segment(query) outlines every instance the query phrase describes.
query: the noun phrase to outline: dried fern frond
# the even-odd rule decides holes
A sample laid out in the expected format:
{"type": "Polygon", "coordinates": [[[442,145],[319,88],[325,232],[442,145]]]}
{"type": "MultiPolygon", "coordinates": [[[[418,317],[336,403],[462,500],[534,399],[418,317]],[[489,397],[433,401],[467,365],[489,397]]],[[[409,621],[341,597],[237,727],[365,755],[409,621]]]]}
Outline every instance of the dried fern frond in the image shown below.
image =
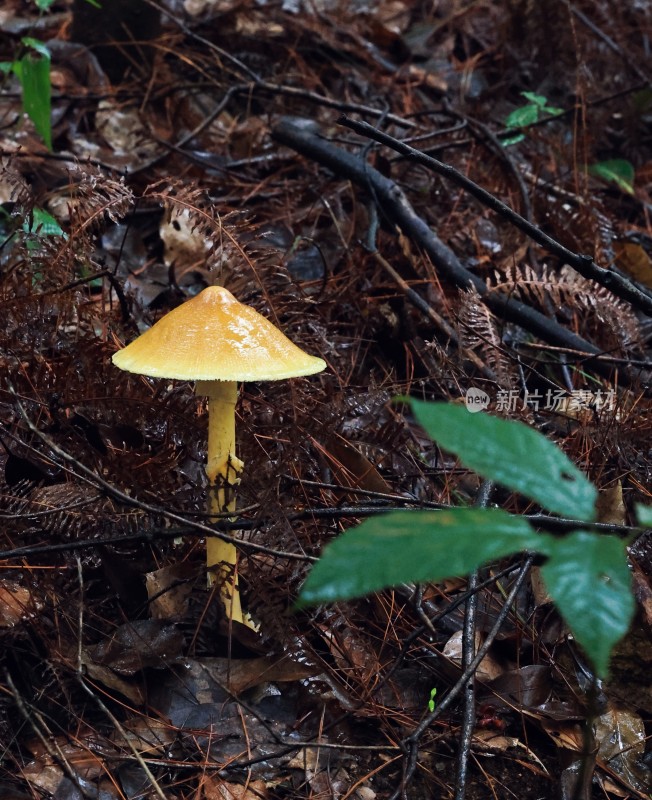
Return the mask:
{"type": "Polygon", "coordinates": [[[133,192],[126,185],[122,178],[113,178],[87,164],[78,164],[70,168],[69,172],[71,185],[69,207],[71,233],[78,228],[95,229],[104,225],[107,221],[118,222],[132,209],[134,200],[133,192]]]}
{"type": "Polygon", "coordinates": [[[205,190],[193,185],[168,180],[157,183],[147,188],[141,198],[146,201],[154,201],[164,208],[164,224],[171,225],[178,230],[184,227],[195,240],[205,240],[204,253],[200,263],[195,265],[207,273],[206,282],[228,285],[232,275],[243,269],[247,271],[253,269],[253,263],[242,241],[251,239],[250,225],[238,213],[228,210],[224,214],[218,210],[208,196],[205,190]]]}
{"type": "Polygon", "coordinates": [[[605,267],[612,263],[614,258],[613,243],[615,236],[613,224],[604,209],[599,206],[595,198],[591,197],[591,203],[584,202],[582,198],[574,195],[567,197],[554,197],[540,193],[536,200],[537,216],[545,221],[546,232],[573,252],[590,254],[595,262],[605,267]]]}
{"type": "Polygon", "coordinates": [[[515,297],[534,306],[544,313],[552,311],[577,318],[577,329],[607,351],[624,351],[640,346],[641,334],[639,323],[629,305],[606,289],[583,277],[566,265],[557,271],[545,265],[539,275],[528,265],[511,264],[502,272],[495,270],[493,279],[488,281],[489,289],[515,297]]]}
{"type": "Polygon", "coordinates": [[[472,287],[466,291],[459,290],[460,304],[457,317],[459,342],[463,348],[472,350],[477,353],[480,357],[495,374],[503,385],[513,385],[517,376],[511,361],[506,355],[501,333],[501,327],[505,324],[498,321],[495,316],[482,301],[476,289],[472,287]]]}

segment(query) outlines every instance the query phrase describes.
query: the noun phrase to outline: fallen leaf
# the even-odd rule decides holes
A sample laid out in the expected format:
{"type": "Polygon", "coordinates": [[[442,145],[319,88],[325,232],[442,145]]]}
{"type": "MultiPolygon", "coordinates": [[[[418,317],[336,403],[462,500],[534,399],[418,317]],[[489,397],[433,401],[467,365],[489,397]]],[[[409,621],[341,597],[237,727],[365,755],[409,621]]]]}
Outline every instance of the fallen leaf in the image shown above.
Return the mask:
{"type": "Polygon", "coordinates": [[[13,582],[2,580],[0,583],[0,627],[7,628],[12,627],[22,619],[32,615],[36,611],[40,610],[43,607],[33,601],[30,591],[25,587],[13,582]]]}
{"type": "Polygon", "coordinates": [[[225,781],[207,775],[202,782],[203,800],[260,800],[267,797],[267,789],[264,781],[260,780],[251,781],[244,785],[225,781]]]}
{"type": "Polygon", "coordinates": [[[96,664],[108,667],[115,671],[124,675],[132,675],[146,667],[161,667],[181,654],[184,636],[175,626],[156,620],[139,620],[119,626],[110,638],[87,650],[90,657],[96,664]]]}
{"type": "Polygon", "coordinates": [[[369,459],[340,437],[331,437],[322,451],[329,461],[338,481],[344,485],[382,493],[391,493],[392,489],[386,482],[369,459]]]}
{"type": "Polygon", "coordinates": [[[652,260],[645,249],[639,243],[624,241],[616,241],[614,245],[616,257],[616,266],[635,280],[652,289],[652,260]]]}
{"type": "Polygon", "coordinates": [[[640,792],[648,792],[652,782],[652,772],[641,759],[645,752],[646,738],[645,726],[641,717],[634,712],[624,709],[611,708],[595,720],[595,735],[598,746],[598,759],[607,764],[612,773],[625,783],[640,792]]]}
{"type": "MultiPolygon", "coordinates": [[[[497,660],[488,653],[480,663],[475,674],[478,679],[482,681],[489,681],[495,679],[504,672],[504,669],[497,660]]],[[[463,631],[458,631],[452,635],[446,643],[443,650],[443,655],[448,658],[459,666],[462,664],[462,641],[463,631]]],[[[477,651],[481,646],[483,642],[481,634],[476,631],[475,638],[475,650],[477,651]]]]}
{"type": "Polygon", "coordinates": [[[193,585],[189,579],[195,572],[194,566],[187,562],[180,562],[145,575],[147,593],[150,601],[149,606],[152,618],[156,619],[175,620],[183,618],[188,611],[189,599],[193,589],[193,585]]]}
{"type": "Polygon", "coordinates": [[[611,486],[600,490],[596,504],[597,512],[597,522],[604,523],[622,525],[626,525],[626,509],[623,501],[622,486],[621,481],[617,481],[611,486]]]}
{"type": "Polygon", "coordinates": [[[575,723],[561,723],[557,721],[542,719],[541,726],[558,747],[576,752],[581,752],[583,745],[583,733],[580,725],[575,723]]]}
{"type": "Polygon", "coordinates": [[[236,696],[246,690],[264,683],[291,682],[313,677],[320,672],[317,668],[296,662],[286,656],[278,657],[264,657],[249,659],[241,659],[215,658],[201,660],[201,665],[215,681],[224,686],[236,696]]]}

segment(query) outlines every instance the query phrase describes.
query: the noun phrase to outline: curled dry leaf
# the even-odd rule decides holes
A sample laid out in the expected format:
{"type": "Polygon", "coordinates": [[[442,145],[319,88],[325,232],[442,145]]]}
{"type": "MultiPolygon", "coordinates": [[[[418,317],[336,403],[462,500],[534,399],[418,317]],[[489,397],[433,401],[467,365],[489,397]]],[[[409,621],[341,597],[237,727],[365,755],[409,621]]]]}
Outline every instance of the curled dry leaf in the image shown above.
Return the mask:
{"type": "Polygon", "coordinates": [[[622,485],[621,481],[616,481],[614,484],[604,489],[600,490],[596,505],[599,522],[618,525],[626,525],[626,510],[623,499],[622,485]]]}
{"type": "MultiPolygon", "coordinates": [[[[476,677],[482,681],[488,681],[496,678],[504,672],[503,668],[495,658],[489,652],[480,663],[476,672],[476,677]]],[[[458,631],[452,635],[446,643],[443,650],[443,655],[448,658],[459,666],[461,666],[463,649],[462,642],[462,631],[458,631]]],[[[483,642],[481,634],[476,631],[475,638],[475,651],[479,649],[483,642]]]]}
{"type": "Polygon", "coordinates": [[[245,784],[240,784],[224,781],[211,776],[206,776],[203,781],[202,788],[204,800],[264,800],[268,795],[266,786],[264,781],[260,780],[251,781],[245,784]]]}
{"type": "Polygon", "coordinates": [[[164,255],[165,263],[168,267],[173,264],[178,271],[183,272],[186,268],[203,266],[211,249],[212,244],[203,231],[198,228],[196,219],[194,219],[188,209],[178,208],[169,210],[159,228],[160,237],[164,244],[164,255]]]}
{"type": "Polygon", "coordinates": [[[151,616],[155,619],[166,620],[173,620],[182,618],[188,612],[189,600],[193,587],[189,579],[197,570],[186,561],[145,574],[145,578],[151,616]]]}
{"type": "Polygon", "coordinates": [[[13,582],[7,581],[0,581],[0,627],[5,628],[12,627],[22,620],[32,615],[41,609],[42,605],[34,600],[29,590],[25,587],[13,582]]]}

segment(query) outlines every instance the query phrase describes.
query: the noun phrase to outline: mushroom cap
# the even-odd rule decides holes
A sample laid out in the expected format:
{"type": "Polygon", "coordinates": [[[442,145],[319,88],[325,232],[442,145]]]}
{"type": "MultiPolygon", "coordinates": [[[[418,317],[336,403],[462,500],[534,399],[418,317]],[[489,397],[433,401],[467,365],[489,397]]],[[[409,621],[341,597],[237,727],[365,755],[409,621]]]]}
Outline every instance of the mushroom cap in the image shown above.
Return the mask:
{"type": "Polygon", "coordinates": [[[223,381],[247,381],[278,380],[317,373],[327,366],[322,359],[308,355],[291,341],[269,321],[252,308],[241,303],[224,287],[214,286],[207,288],[163,317],[139,337],[112,357],[113,364],[123,370],[148,376],[186,380],[223,381]]]}

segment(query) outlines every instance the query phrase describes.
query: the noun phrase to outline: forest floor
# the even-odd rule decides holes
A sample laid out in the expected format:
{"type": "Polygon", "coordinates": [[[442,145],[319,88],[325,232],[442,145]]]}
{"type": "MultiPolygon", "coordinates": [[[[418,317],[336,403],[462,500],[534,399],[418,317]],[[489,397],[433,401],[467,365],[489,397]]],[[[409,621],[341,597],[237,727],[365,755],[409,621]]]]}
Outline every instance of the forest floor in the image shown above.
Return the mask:
{"type": "MultiPolygon", "coordinates": [[[[652,458],[651,350],[652,266],[651,3],[610,0],[389,0],[351,3],[322,0],[170,0],[165,4],[5,1],[0,12],[0,62],[16,65],[39,39],[50,52],[52,150],[25,112],[17,70],[5,69],[0,87],[0,438],[0,794],[1,798],[224,800],[315,798],[374,800],[649,797],[652,786],[652,547],[646,534],[634,536],[634,503],[650,504],[652,458]],[[524,421],[555,441],[602,491],[600,519],[628,541],[637,612],[631,631],[615,649],[609,681],[598,682],[524,556],[484,566],[477,590],[476,643],[484,642],[517,578],[522,586],[475,677],[475,703],[453,702],[423,731],[418,723],[460,683],[467,577],[419,587],[404,585],[359,600],[296,611],[293,606],[312,563],[329,541],[371,515],[387,509],[474,505],[482,493],[482,481],[427,439],[396,395],[461,402],[479,391],[490,413],[524,421]],[[316,376],[242,385],[237,406],[237,454],[244,462],[234,519],[212,529],[237,536],[242,601],[259,625],[257,632],[228,620],[218,586],[205,586],[207,403],[188,382],[133,376],[112,366],[111,356],[170,310],[214,284],[223,285],[328,366],[316,376]]],[[[490,501],[515,514],[538,513],[539,508],[498,487],[490,501]]]]}

